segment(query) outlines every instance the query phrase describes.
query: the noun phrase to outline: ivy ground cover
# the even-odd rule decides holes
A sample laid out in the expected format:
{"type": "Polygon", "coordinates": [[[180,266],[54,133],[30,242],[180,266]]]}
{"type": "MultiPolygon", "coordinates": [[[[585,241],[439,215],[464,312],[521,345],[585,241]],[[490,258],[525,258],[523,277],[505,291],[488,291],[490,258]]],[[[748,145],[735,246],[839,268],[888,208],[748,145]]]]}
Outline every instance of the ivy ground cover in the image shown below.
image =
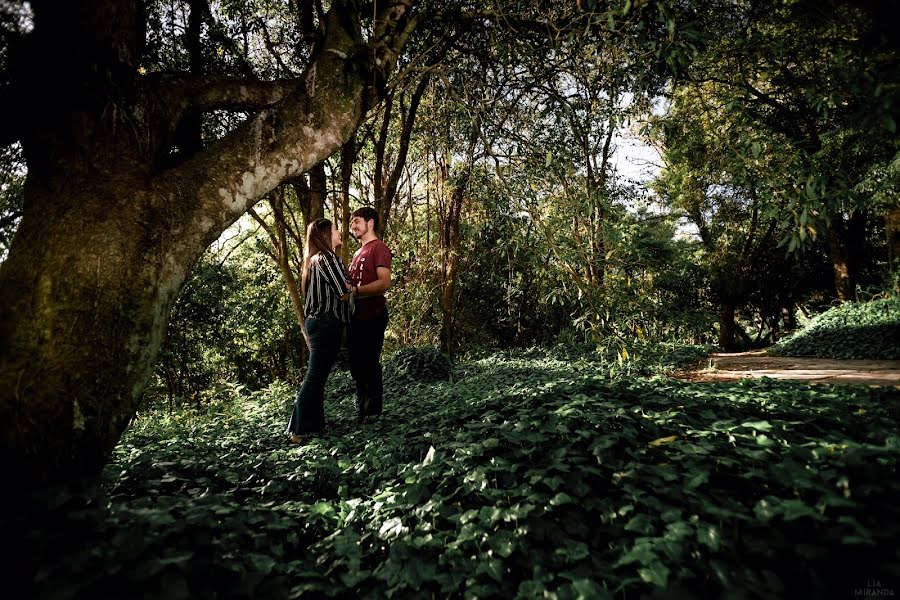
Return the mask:
{"type": "Polygon", "coordinates": [[[4,516],[4,528],[19,529],[22,550],[13,563],[35,596],[50,598],[140,597],[157,598],[401,598],[502,597],[506,598],[703,597],[713,598],[850,597],[877,580],[882,588],[900,592],[900,480],[897,476],[900,406],[896,390],[756,380],[736,383],[685,383],[663,379],[610,379],[602,363],[536,351],[492,356],[456,366],[453,381],[424,384],[407,381],[387,386],[385,416],[373,425],[354,424],[349,375],[335,372],[329,385],[328,432],[307,446],[292,449],[280,437],[290,410],[291,389],[279,387],[208,406],[204,415],[142,416],[121,443],[100,487],[77,494],[61,493],[39,497],[40,512],[4,516]]]}
{"type": "Polygon", "coordinates": [[[768,351],[771,355],[847,359],[876,359],[900,360],[900,297],[891,297],[867,302],[849,302],[830,309],[812,318],[803,329],[777,343],[768,351]]]}

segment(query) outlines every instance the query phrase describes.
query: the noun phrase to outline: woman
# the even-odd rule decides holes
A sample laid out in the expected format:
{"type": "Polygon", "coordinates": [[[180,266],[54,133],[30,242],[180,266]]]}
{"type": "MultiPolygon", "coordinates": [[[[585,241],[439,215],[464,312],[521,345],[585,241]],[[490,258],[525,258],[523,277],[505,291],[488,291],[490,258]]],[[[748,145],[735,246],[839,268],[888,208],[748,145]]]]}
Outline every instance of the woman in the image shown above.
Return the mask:
{"type": "Polygon", "coordinates": [[[305,324],[308,336],[310,351],[308,369],[294,404],[293,411],[286,433],[294,444],[306,444],[311,434],[324,430],[324,387],[339,350],[344,326],[349,323],[352,310],[350,299],[348,274],[333,249],[341,244],[340,231],[327,219],[318,219],[309,225],[301,279],[301,287],[305,298],[304,309],[306,316],[305,324]]]}

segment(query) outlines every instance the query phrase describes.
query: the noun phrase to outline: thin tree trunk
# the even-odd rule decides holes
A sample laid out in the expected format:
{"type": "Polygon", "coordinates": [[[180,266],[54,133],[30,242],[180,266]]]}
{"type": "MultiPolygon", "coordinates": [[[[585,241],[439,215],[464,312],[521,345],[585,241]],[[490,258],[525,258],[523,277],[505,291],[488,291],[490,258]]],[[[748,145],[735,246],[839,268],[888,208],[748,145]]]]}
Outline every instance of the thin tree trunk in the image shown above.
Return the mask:
{"type": "Polygon", "coordinates": [[[418,235],[416,225],[415,214],[414,210],[415,206],[415,202],[413,184],[413,179],[410,175],[408,179],[408,204],[411,228],[413,239],[413,248],[418,248],[418,235]]]}
{"type": "Polygon", "coordinates": [[[392,111],[392,98],[387,100],[382,128],[376,144],[375,187],[375,208],[378,212],[380,217],[377,234],[383,239],[386,232],[401,176],[406,165],[413,127],[420,102],[430,79],[430,75],[426,74],[420,78],[410,98],[408,108],[401,97],[400,110],[402,121],[398,152],[389,174],[385,176],[384,171],[386,163],[386,143],[392,111]]]}
{"type": "MultiPolygon", "coordinates": [[[[272,257],[278,265],[289,294],[297,322],[307,346],[309,349],[309,339],[305,324],[305,317],[300,285],[290,264],[291,248],[288,241],[287,233],[290,227],[285,218],[285,198],[284,189],[281,185],[268,198],[272,213],[275,227],[274,232],[269,226],[253,209],[249,211],[251,215],[263,228],[267,233],[274,249],[272,257]]],[[[297,239],[296,232],[291,236],[297,239]]]]}
{"type": "Polygon", "coordinates": [[[607,125],[607,133],[604,142],[596,185],[589,192],[594,211],[593,224],[595,230],[592,235],[592,247],[591,251],[592,261],[590,267],[592,275],[593,284],[599,287],[603,286],[605,281],[606,261],[606,244],[603,230],[606,219],[606,211],[604,205],[607,190],[608,166],[611,153],[611,144],[615,129],[615,119],[611,116],[607,125]]]}
{"type": "Polygon", "coordinates": [[[459,258],[461,242],[460,233],[460,221],[463,203],[474,164],[474,153],[478,136],[477,125],[473,123],[465,162],[452,190],[450,199],[443,225],[442,238],[442,250],[444,262],[443,281],[441,298],[442,316],[440,336],[440,349],[449,355],[454,354],[455,314],[459,258]]]}
{"type": "Polygon", "coordinates": [[[895,291],[900,293],[900,278],[896,277],[897,268],[900,268],[900,207],[895,207],[888,210],[885,215],[885,231],[887,240],[888,262],[889,273],[895,275],[895,291]]]}
{"type": "Polygon", "coordinates": [[[341,148],[341,183],[340,187],[341,225],[342,244],[340,254],[343,264],[349,264],[350,254],[349,242],[350,238],[350,222],[351,218],[350,203],[350,188],[352,180],[352,173],[353,167],[356,157],[355,138],[351,137],[341,148]]]}
{"type": "MultiPolygon", "coordinates": [[[[188,54],[189,72],[198,75],[204,73],[204,64],[201,41],[202,25],[205,17],[209,10],[207,0],[189,0],[190,10],[185,39],[188,54]]],[[[176,131],[176,142],[179,152],[178,160],[182,161],[194,155],[203,148],[202,129],[202,112],[195,110],[185,113],[180,122],[176,131]]]]}

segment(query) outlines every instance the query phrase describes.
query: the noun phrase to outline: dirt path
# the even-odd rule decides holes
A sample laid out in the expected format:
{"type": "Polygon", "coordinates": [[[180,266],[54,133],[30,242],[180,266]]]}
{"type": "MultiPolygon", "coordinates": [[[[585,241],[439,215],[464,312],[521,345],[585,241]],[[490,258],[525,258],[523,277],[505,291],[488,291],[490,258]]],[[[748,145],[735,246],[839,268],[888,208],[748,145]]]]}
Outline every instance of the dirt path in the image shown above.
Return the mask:
{"type": "Polygon", "coordinates": [[[836,383],[859,384],[900,387],[900,360],[843,360],[808,358],[797,358],[768,356],[765,350],[748,352],[734,353],[716,353],[702,360],[693,370],[679,374],[677,377],[691,381],[717,381],[764,377],[779,379],[806,381],[810,383],[836,383]]]}

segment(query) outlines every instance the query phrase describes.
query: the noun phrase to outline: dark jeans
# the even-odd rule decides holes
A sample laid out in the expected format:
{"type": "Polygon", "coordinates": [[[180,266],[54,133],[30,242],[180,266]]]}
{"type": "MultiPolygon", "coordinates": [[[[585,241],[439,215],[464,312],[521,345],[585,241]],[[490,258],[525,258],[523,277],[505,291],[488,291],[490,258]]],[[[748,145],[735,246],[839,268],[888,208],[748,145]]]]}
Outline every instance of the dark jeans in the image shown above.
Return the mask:
{"type": "Polygon", "coordinates": [[[343,323],[329,315],[315,318],[307,318],[305,322],[310,344],[310,354],[308,368],[303,382],[297,394],[288,428],[287,433],[298,435],[322,431],[325,425],[324,410],[324,390],[327,378],[336,360],[342,339],[343,323]]]}
{"type": "Polygon", "coordinates": [[[354,319],[349,329],[349,357],[351,373],[356,384],[358,413],[360,417],[380,415],[383,407],[383,386],[382,367],[380,360],[388,318],[387,309],[373,319],[365,320],[354,319]]]}

